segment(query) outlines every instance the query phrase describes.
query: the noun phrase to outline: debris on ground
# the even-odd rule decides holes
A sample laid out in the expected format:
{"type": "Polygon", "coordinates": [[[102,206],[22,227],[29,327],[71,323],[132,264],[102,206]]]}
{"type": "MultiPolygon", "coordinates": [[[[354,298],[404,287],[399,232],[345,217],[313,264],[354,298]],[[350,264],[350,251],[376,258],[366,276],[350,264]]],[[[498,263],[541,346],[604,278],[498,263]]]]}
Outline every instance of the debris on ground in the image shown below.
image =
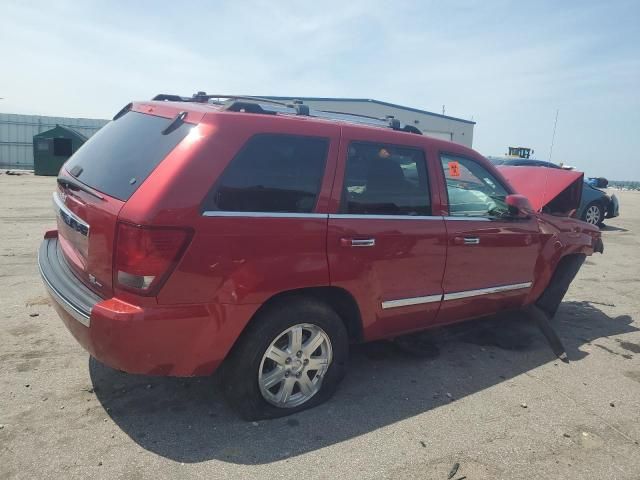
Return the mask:
{"type": "Polygon", "coordinates": [[[34,313],[30,313],[29,316],[31,317],[35,317],[39,316],[39,313],[33,312],[34,313]]]}
{"type": "Polygon", "coordinates": [[[448,480],[452,479],[457,472],[460,466],[460,463],[456,462],[453,466],[447,478],[448,478],[448,480]]]}
{"type": "Polygon", "coordinates": [[[520,404],[521,407],[525,409],[529,407],[528,406],[527,404],[523,402],[523,403],[520,404]]]}
{"type": "Polygon", "coordinates": [[[568,359],[565,348],[559,336],[558,336],[550,322],[550,319],[544,311],[535,305],[531,305],[524,310],[529,319],[536,323],[541,332],[547,340],[552,350],[557,357],[565,363],[568,363],[568,359]]]}
{"type": "Polygon", "coordinates": [[[614,402],[610,402],[610,406],[613,407],[615,407],[615,403],[614,402]]]}
{"type": "Polygon", "coordinates": [[[603,302],[593,301],[589,301],[589,303],[599,305],[606,306],[615,307],[615,304],[611,303],[603,302]]]}
{"type": "Polygon", "coordinates": [[[420,441],[421,446],[425,448],[427,447],[426,443],[424,441],[420,441]]]}
{"type": "Polygon", "coordinates": [[[563,436],[566,438],[571,438],[571,435],[567,433],[563,433],[563,436]]]}

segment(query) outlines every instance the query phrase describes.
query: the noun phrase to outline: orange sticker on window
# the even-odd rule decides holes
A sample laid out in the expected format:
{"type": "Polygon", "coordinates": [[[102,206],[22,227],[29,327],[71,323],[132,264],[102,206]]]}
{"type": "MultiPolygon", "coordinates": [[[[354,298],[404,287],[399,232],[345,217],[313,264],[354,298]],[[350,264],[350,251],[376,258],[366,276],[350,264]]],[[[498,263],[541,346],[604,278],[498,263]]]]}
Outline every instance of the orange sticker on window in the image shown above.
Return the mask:
{"type": "Polygon", "coordinates": [[[449,162],[448,163],[449,175],[452,177],[459,177],[460,175],[460,171],[459,162],[455,161],[451,161],[449,162]]]}

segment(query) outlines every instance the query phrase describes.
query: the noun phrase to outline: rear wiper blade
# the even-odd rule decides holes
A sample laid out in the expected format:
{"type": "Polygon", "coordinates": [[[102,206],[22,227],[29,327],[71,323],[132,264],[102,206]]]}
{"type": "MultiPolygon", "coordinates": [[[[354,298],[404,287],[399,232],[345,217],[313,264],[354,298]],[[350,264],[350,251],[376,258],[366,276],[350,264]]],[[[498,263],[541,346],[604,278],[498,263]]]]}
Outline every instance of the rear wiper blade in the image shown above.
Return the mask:
{"type": "Polygon", "coordinates": [[[88,187],[79,181],[75,180],[71,178],[57,177],[57,183],[65,187],[72,189],[81,190],[87,193],[100,200],[104,200],[104,197],[93,191],[88,187]]]}

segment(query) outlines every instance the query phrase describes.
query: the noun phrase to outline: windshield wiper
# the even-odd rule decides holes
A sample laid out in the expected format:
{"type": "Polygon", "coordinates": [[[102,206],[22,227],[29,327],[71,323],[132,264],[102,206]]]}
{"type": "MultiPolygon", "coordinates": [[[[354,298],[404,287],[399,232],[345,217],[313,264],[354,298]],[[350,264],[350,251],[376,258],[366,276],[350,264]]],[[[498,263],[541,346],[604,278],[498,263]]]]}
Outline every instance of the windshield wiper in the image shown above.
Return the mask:
{"type": "Polygon", "coordinates": [[[70,178],[58,177],[57,179],[57,183],[64,187],[71,189],[79,190],[83,191],[100,200],[104,200],[104,197],[93,191],[88,187],[79,181],[70,178]]]}

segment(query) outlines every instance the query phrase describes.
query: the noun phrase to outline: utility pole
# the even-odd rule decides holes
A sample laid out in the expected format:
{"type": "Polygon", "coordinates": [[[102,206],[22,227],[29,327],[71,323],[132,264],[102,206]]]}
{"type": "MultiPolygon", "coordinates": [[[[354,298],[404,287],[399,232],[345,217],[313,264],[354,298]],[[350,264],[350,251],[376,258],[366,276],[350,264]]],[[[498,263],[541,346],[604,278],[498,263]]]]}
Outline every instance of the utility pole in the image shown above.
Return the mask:
{"type": "Polygon", "coordinates": [[[442,105],[442,115],[446,114],[445,113],[445,105],[442,105]]]}
{"type": "Polygon", "coordinates": [[[548,161],[551,162],[551,158],[555,139],[556,130],[559,112],[559,109],[557,109],[555,119],[552,137],[549,154],[548,161]]]}

